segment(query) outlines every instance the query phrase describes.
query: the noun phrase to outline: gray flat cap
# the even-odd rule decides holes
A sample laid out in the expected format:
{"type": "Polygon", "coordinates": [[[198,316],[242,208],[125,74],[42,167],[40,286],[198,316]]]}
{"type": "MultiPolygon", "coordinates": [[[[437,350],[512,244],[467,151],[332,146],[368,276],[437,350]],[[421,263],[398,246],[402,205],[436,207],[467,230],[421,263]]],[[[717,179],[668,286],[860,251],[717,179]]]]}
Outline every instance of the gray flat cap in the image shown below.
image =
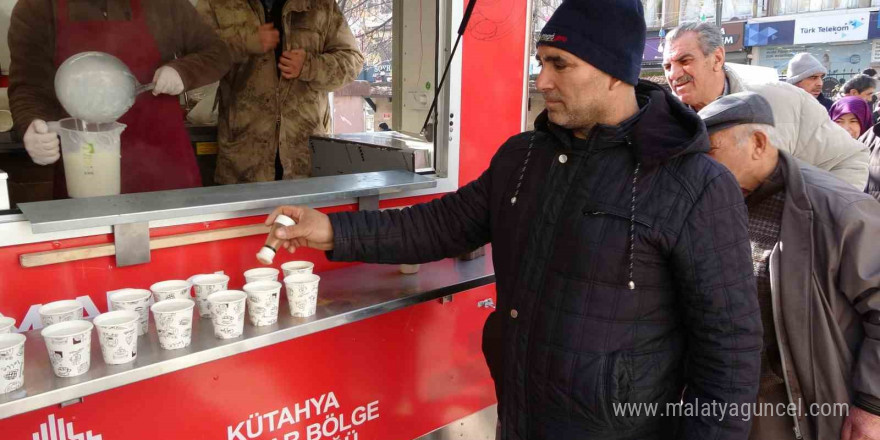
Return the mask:
{"type": "Polygon", "coordinates": [[[770,104],[765,98],[753,92],[742,92],[722,97],[702,109],[698,114],[703,120],[710,134],[733,126],[745,124],[762,124],[776,126],[770,104]]]}

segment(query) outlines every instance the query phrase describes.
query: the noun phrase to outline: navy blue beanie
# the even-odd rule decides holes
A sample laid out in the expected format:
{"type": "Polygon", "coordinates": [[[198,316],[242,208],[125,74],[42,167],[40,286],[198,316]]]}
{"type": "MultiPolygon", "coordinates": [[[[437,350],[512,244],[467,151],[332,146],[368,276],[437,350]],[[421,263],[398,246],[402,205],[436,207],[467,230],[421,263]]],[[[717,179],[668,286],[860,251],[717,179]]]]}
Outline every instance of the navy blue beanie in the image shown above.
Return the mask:
{"type": "Polygon", "coordinates": [[[645,44],[646,30],[643,8],[640,0],[564,0],[554,13],[542,31],[537,44],[551,46],[571,53],[600,70],[617,79],[633,85],[638,83],[645,44]]]}

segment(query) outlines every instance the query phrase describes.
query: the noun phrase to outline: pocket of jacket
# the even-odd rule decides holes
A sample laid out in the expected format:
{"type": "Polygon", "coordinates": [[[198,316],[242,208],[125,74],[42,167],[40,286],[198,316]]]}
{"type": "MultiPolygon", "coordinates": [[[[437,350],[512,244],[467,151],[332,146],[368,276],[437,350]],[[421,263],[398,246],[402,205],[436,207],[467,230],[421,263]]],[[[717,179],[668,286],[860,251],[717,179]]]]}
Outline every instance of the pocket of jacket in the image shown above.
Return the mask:
{"type": "MultiPolygon", "coordinates": [[[[590,206],[589,205],[583,208],[583,212],[584,216],[595,218],[610,217],[620,219],[627,221],[631,221],[631,213],[622,212],[614,208],[590,206]]],[[[635,223],[648,228],[652,228],[651,220],[637,213],[634,219],[635,223]]]]}

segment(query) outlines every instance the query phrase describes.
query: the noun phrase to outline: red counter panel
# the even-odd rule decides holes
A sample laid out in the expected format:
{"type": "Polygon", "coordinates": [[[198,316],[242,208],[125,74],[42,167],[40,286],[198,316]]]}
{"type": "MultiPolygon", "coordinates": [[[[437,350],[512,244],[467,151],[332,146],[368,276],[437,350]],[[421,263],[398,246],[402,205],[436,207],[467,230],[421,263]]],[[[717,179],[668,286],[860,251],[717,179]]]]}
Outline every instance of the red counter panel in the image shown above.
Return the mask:
{"type": "Polygon", "coordinates": [[[232,440],[261,439],[289,439],[410,440],[495,403],[492,383],[480,349],[482,324],[490,311],[477,307],[477,301],[494,297],[494,285],[458,294],[451,303],[429,302],[291,341],[86,397],[83,402],[63,408],[56,406],[0,421],[2,440],[53,440],[40,434],[41,425],[63,419],[65,430],[70,422],[73,432],[84,437],[62,437],[56,432],[55,440],[100,436],[105,440],[203,439],[232,440]],[[335,417],[345,432],[333,432],[335,417]],[[262,433],[258,432],[257,418],[262,421],[262,433]],[[321,433],[317,433],[314,424],[321,424],[321,433]]]}

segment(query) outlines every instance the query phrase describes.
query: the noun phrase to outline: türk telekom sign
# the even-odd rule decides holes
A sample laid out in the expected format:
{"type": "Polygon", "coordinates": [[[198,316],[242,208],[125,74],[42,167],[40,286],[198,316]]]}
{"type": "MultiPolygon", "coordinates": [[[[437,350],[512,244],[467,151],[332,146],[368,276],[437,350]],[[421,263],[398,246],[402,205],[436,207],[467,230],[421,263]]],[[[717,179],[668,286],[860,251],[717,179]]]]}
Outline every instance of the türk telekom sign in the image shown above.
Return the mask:
{"type": "Polygon", "coordinates": [[[880,38],[880,29],[877,25],[877,13],[865,9],[836,14],[826,14],[803,16],[792,19],[750,21],[746,26],[745,46],[753,46],[802,45],[828,43],[862,41],[880,38]]]}

